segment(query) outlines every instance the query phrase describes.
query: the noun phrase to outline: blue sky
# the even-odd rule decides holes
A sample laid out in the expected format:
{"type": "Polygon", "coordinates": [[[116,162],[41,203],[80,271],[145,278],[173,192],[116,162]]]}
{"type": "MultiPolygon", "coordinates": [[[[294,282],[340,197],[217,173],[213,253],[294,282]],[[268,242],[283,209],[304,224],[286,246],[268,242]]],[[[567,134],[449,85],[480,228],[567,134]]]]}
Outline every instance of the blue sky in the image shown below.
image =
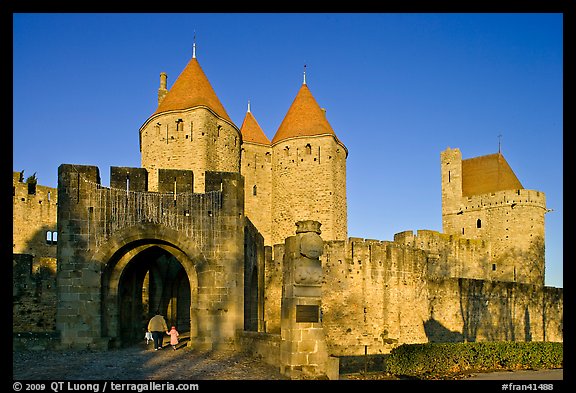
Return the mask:
{"type": "Polygon", "coordinates": [[[37,175],[40,184],[57,187],[57,167],[63,163],[98,165],[103,185],[109,185],[109,166],[140,166],[138,130],[156,108],[160,72],[167,72],[169,88],[191,58],[195,34],[197,59],[230,117],[240,128],[250,100],[251,112],[271,140],[301,86],[305,64],[307,84],[320,106],[326,108],[328,121],[349,150],[347,165],[348,236],[392,241],[395,233],[407,230],[442,230],[441,209],[440,153],[448,147],[460,149],[464,159],[498,152],[499,148],[525,188],[543,191],[552,212],[546,215],[546,285],[563,288],[563,16],[555,13],[366,13],[256,14],[38,13],[13,14],[13,170],[37,175]]]}

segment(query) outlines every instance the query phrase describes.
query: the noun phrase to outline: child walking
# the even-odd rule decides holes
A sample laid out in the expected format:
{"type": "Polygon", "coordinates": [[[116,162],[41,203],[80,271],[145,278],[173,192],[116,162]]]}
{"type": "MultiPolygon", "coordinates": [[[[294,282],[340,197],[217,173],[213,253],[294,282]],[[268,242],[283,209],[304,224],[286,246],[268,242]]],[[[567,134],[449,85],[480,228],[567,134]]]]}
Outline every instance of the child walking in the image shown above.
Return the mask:
{"type": "Polygon", "coordinates": [[[178,338],[179,334],[175,327],[176,326],[171,326],[171,330],[170,331],[166,331],[166,334],[170,335],[170,345],[172,345],[174,351],[175,349],[176,351],[176,345],[177,345],[179,341],[178,338]]]}

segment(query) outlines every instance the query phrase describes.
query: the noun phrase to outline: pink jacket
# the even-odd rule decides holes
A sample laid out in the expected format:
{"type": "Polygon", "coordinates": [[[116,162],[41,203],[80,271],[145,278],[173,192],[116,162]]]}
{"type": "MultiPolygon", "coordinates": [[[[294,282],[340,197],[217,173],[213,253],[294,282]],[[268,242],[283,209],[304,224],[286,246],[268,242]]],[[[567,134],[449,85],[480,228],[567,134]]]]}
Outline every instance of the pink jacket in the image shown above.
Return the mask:
{"type": "Polygon", "coordinates": [[[166,332],[167,334],[171,336],[170,339],[170,345],[174,345],[178,344],[178,338],[179,334],[177,330],[174,328],[170,329],[172,330],[166,332]]]}

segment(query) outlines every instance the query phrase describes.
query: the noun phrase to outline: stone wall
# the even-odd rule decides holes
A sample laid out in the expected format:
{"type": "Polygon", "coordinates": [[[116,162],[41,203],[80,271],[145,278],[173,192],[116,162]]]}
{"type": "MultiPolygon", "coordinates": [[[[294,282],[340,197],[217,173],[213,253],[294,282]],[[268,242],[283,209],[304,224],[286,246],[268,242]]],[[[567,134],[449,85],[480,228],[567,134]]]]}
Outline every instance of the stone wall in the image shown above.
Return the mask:
{"type": "Polygon", "coordinates": [[[240,172],[240,146],[242,141],[239,129],[233,124],[219,117],[207,108],[201,107],[182,111],[162,113],[152,117],[141,127],[140,134],[141,165],[149,172],[149,191],[157,191],[158,173],[159,168],[190,170],[196,174],[194,191],[200,193],[204,191],[205,171],[240,172]]]}
{"type": "Polygon", "coordinates": [[[57,228],[57,214],[58,194],[57,189],[37,184],[29,184],[20,179],[20,172],[13,172],[13,253],[20,254],[28,254],[39,257],[56,258],[57,234],[53,234],[57,228]]]}
{"type": "Polygon", "coordinates": [[[13,315],[13,332],[17,334],[55,332],[57,295],[56,290],[56,258],[36,258],[29,254],[13,254],[13,301],[12,305],[13,315]]]}
{"type": "MultiPolygon", "coordinates": [[[[489,262],[486,258],[489,248],[486,242],[442,234],[432,231],[419,231],[415,236],[411,230],[396,235],[394,242],[352,238],[347,241],[325,242],[322,260],[324,279],[322,289],[322,307],[323,323],[330,354],[336,356],[389,353],[392,348],[405,343],[514,340],[519,341],[563,341],[563,289],[515,282],[498,281],[490,276],[489,262]]],[[[279,293],[277,266],[281,266],[283,249],[274,247],[274,259],[268,262],[266,295],[279,293]]],[[[278,304],[268,302],[266,310],[268,331],[273,333],[280,315],[278,304]]]]}
{"type": "Polygon", "coordinates": [[[265,245],[272,245],[272,240],[271,236],[272,214],[272,151],[270,146],[253,143],[243,143],[242,147],[241,172],[245,179],[245,213],[258,229],[264,238],[265,245]]]}
{"type": "Polygon", "coordinates": [[[58,235],[57,230],[57,210],[58,194],[56,188],[40,185],[35,182],[27,183],[20,172],[13,172],[13,268],[12,272],[13,284],[13,330],[15,336],[35,333],[54,332],[55,328],[56,300],[56,273],[57,269],[56,256],[58,235]]]}
{"type": "Polygon", "coordinates": [[[345,240],[347,236],[346,166],[346,157],[347,153],[344,147],[336,142],[334,136],[320,136],[302,137],[284,140],[273,146],[272,167],[272,245],[282,243],[286,237],[291,236],[294,231],[294,223],[303,220],[314,220],[322,223],[322,237],[326,240],[345,240]]]}

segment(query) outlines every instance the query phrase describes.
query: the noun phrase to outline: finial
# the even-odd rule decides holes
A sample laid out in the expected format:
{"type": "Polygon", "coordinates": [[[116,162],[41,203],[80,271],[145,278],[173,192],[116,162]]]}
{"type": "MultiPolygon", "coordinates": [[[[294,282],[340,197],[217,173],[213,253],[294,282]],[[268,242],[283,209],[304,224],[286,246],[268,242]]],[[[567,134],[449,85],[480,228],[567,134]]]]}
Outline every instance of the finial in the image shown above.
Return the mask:
{"type": "Polygon", "coordinates": [[[306,64],[304,64],[303,80],[303,84],[306,85],[306,64]]]}
{"type": "Polygon", "coordinates": [[[498,153],[501,154],[501,140],[502,136],[500,133],[498,136],[499,141],[498,144],[498,153]]]}
{"type": "Polygon", "coordinates": [[[247,112],[250,112],[250,100],[248,100],[248,103],[247,112]]]}
{"type": "Polygon", "coordinates": [[[196,37],[195,30],[194,30],[193,47],[193,49],[192,58],[196,58],[196,37]]]}

